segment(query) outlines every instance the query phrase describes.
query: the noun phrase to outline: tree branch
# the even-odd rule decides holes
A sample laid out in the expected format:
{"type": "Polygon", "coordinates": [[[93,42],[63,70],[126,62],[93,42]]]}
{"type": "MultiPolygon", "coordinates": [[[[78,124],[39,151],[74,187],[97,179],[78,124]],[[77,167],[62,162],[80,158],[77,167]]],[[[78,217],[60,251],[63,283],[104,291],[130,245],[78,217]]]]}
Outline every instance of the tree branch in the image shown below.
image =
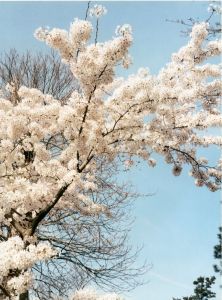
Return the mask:
{"type": "Polygon", "coordinates": [[[63,195],[64,193],[67,189],[70,184],[67,184],[62,187],[61,187],[56,196],[53,202],[48,206],[45,209],[41,210],[39,214],[33,219],[32,224],[31,235],[33,235],[34,234],[36,229],[39,224],[45,217],[54,207],[58,202],[63,195]]]}

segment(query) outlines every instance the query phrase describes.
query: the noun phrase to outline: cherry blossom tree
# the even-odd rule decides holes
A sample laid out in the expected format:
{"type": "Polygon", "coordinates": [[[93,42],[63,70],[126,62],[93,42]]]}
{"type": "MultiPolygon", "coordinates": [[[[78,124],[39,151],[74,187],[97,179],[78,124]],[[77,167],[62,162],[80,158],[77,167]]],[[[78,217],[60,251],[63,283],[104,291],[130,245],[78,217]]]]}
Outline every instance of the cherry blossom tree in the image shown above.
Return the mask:
{"type": "MultiPolygon", "coordinates": [[[[52,236],[43,241],[39,240],[36,233],[47,217],[52,218],[60,213],[72,213],[77,212],[90,218],[98,218],[104,215],[113,218],[106,204],[96,202],[93,196],[101,186],[96,174],[114,162],[129,168],[138,160],[144,160],[153,168],[156,163],[151,153],[156,153],[164,157],[165,161],[172,166],[172,171],[175,176],[180,175],[184,166],[188,165],[197,186],[204,186],[213,191],[220,189],[221,173],[221,161],[214,165],[210,165],[205,157],[199,157],[198,150],[203,147],[221,146],[221,137],[207,134],[206,129],[217,128],[221,125],[219,106],[221,93],[220,66],[209,62],[208,59],[217,56],[221,53],[221,42],[217,40],[206,41],[208,33],[208,23],[194,24],[188,44],[172,55],[172,59],[160,72],[157,76],[153,76],[145,69],[140,69],[137,74],[131,75],[127,79],[115,77],[115,68],[121,64],[125,68],[129,67],[131,60],[128,52],[133,40],[131,26],[127,24],[116,28],[116,37],[103,43],[98,43],[98,32],[96,28],[96,38],[90,44],[93,28],[90,21],[75,19],[68,31],[55,28],[51,30],[40,28],[36,30],[35,36],[60,53],[63,62],[68,65],[79,86],[65,102],[60,102],[51,95],[43,93],[39,90],[23,86],[15,93],[15,85],[8,83],[7,89],[15,101],[2,98],[0,102],[0,174],[1,178],[0,195],[0,220],[1,224],[0,263],[0,287],[6,299],[28,299],[28,291],[35,282],[31,269],[39,262],[48,261],[60,256],[63,250],[53,246],[52,236]]],[[[96,17],[96,21],[107,11],[102,6],[98,5],[90,10],[90,15],[96,17]]],[[[82,299],[77,294],[74,299],[82,299]]]]}
{"type": "MultiPolygon", "coordinates": [[[[37,240],[42,241],[49,240],[53,247],[61,251],[60,255],[49,261],[40,261],[32,267],[35,278],[35,282],[30,293],[37,296],[42,300],[52,299],[55,294],[63,296],[69,293],[70,289],[79,289],[93,283],[100,287],[121,292],[132,289],[142,282],[141,276],[148,268],[144,266],[135,267],[135,263],[139,249],[133,250],[128,241],[128,235],[133,223],[132,217],[130,215],[131,205],[137,198],[137,194],[130,191],[126,184],[116,184],[111,175],[117,172],[117,166],[113,161],[111,165],[104,161],[102,170],[97,169],[97,190],[89,192],[97,204],[105,204],[113,218],[103,215],[94,217],[81,214],[77,211],[55,211],[53,215],[48,216],[43,220],[35,233],[37,240]]],[[[13,103],[20,100],[18,93],[19,88],[23,85],[30,88],[35,88],[46,94],[51,94],[54,98],[63,103],[69,98],[74,90],[78,89],[78,85],[68,66],[62,63],[57,54],[53,51],[48,54],[39,53],[35,55],[29,52],[21,55],[13,48],[9,53],[4,53],[0,60],[0,84],[4,96],[13,103]],[[9,81],[15,90],[11,94],[4,88],[9,81]]],[[[49,137],[53,147],[61,148],[62,135],[58,140],[58,135],[49,137]]]]}

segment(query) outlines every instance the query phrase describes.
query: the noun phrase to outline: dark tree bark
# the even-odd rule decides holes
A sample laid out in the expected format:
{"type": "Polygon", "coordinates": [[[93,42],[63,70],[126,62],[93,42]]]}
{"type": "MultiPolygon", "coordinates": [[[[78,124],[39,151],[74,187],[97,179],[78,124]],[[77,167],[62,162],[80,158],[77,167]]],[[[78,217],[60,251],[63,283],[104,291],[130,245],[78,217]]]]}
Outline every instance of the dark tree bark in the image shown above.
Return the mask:
{"type": "Polygon", "coordinates": [[[26,292],[21,294],[20,296],[19,294],[19,300],[29,300],[29,293],[27,290],[26,292]]]}

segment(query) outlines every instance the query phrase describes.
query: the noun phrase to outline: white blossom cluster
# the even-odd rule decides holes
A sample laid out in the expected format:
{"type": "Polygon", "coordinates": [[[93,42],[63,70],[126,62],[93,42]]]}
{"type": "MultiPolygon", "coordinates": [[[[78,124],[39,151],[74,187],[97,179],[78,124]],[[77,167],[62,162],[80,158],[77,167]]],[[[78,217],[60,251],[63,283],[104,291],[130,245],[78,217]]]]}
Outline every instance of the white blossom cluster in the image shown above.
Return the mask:
{"type": "Polygon", "coordinates": [[[70,299],[71,300],[123,300],[123,298],[114,293],[110,294],[105,294],[99,295],[95,290],[91,289],[84,289],[76,292],[70,299]]]}
{"type": "Polygon", "coordinates": [[[103,6],[101,5],[95,4],[89,11],[90,16],[93,17],[99,18],[107,13],[107,9],[103,6]]]}
{"type": "Polygon", "coordinates": [[[30,269],[37,261],[42,261],[50,258],[56,254],[55,250],[54,250],[46,243],[40,243],[36,246],[31,244],[25,248],[25,243],[19,236],[15,236],[10,238],[6,241],[0,243],[0,271],[1,269],[0,278],[0,285],[5,284],[9,292],[14,296],[18,295],[24,292],[31,286],[32,282],[32,277],[30,269]]]}
{"type": "Polygon", "coordinates": [[[87,45],[86,43],[90,38],[92,30],[92,24],[88,21],[76,20],[71,24],[69,32],[59,29],[52,29],[51,31],[41,28],[36,30],[35,35],[39,40],[44,41],[53,48],[57,49],[60,53],[63,60],[69,62],[72,73],[79,81],[84,92],[85,96],[91,97],[90,95],[96,91],[101,84],[101,88],[106,85],[114,81],[114,67],[119,63],[121,63],[128,68],[129,62],[128,49],[132,42],[132,32],[131,28],[128,24],[117,28],[118,36],[109,41],[102,43],[91,44],[87,45]]]}
{"type": "Polygon", "coordinates": [[[50,47],[57,49],[60,53],[64,61],[69,61],[75,57],[76,57],[79,52],[85,50],[86,43],[89,39],[91,35],[93,29],[91,23],[85,20],[81,20],[75,19],[73,23],[71,23],[69,32],[56,28],[50,30],[46,28],[38,28],[35,32],[35,37],[41,41],[45,41],[50,47]]]}
{"type": "MultiPolygon", "coordinates": [[[[0,148],[0,173],[2,185],[0,187],[0,222],[6,222],[5,216],[13,210],[17,212],[13,217],[18,219],[19,214],[24,215],[30,211],[36,214],[45,205],[49,204],[51,200],[56,194],[59,188],[65,185],[69,185],[61,207],[67,206],[74,208],[78,207],[86,212],[90,211],[96,213],[101,212],[104,208],[92,203],[92,201],[85,195],[85,191],[91,189],[96,189],[96,184],[94,179],[93,172],[88,172],[87,176],[80,173],[75,169],[78,163],[75,156],[73,155],[78,147],[83,150],[81,158],[87,162],[88,156],[88,151],[85,147],[84,140],[78,136],[78,121],[80,126],[81,121],[79,113],[79,107],[72,107],[72,98],[67,106],[63,106],[48,95],[43,95],[38,90],[23,87],[18,91],[22,101],[15,106],[7,100],[1,100],[0,121],[1,126],[0,133],[1,137],[0,148]],[[61,152],[59,157],[54,157],[50,142],[43,139],[49,136],[56,136],[62,132],[67,140],[73,139],[73,142],[61,152]],[[76,124],[71,125],[70,121],[76,119],[76,124]],[[77,200],[70,202],[69,197],[71,197],[77,200]],[[7,201],[7,206],[3,204],[7,201]]],[[[91,136],[86,143],[90,144],[96,136],[91,136]]]]}
{"type": "MultiPolygon", "coordinates": [[[[61,56],[68,64],[80,86],[64,104],[49,95],[43,94],[39,90],[21,87],[18,92],[19,101],[15,102],[1,98],[0,103],[0,223],[11,228],[12,237],[5,237],[6,241],[0,243],[1,252],[6,254],[0,259],[2,281],[6,289],[22,292],[32,282],[29,270],[36,261],[50,258],[54,253],[52,249],[32,241],[36,227],[46,211],[65,209],[75,210],[82,214],[92,216],[109,213],[105,206],[94,203],[89,192],[98,189],[96,174],[101,158],[106,158],[110,163],[119,157],[127,168],[132,166],[136,157],[145,160],[151,168],[157,164],[151,153],[157,153],[163,156],[166,162],[172,165],[172,171],[175,176],[180,175],[185,164],[191,166],[190,174],[194,179],[197,186],[206,186],[212,191],[219,189],[221,177],[221,162],[214,166],[209,165],[206,158],[198,157],[198,149],[212,145],[221,146],[222,140],[220,136],[206,135],[207,129],[220,127],[222,122],[219,109],[221,93],[221,66],[208,62],[209,58],[220,55],[222,49],[221,42],[216,40],[207,42],[207,23],[201,23],[194,26],[188,44],[172,55],[172,60],[160,72],[157,76],[150,76],[148,69],[142,69],[125,79],[115,77],[115,68],[120,64],[128,66],[128,51],[132,41],[132,31],[130,26],[126,24],[117,28],[117,37],[103,43],[89,43],[93,25],[88,21],[75,19],[68,32],[60,29],[47,30],[41,28],[36,31],[35,36],[60,52],[61,56]]],[[[118,299],[114,296],[107,298],[94,296],[92,292],[89,300],[118,299]]],[[[81,291],[74,296],[73,300],[82,299],[85,292],[81,291]]],[[[7,89],[13,95],[13,86],[9,84],[7,89]]],[[[101,9],[97,7],[97,17],[101,13],[101,9]]]]}

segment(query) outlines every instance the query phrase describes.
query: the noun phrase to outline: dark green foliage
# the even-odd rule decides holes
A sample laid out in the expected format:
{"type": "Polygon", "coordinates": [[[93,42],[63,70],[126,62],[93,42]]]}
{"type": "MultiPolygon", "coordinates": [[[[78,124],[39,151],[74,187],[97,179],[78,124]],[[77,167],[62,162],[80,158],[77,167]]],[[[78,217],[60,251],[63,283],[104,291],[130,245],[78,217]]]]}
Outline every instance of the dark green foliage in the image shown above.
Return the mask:
{"type": "Polygon", "coordinates": [[[211,289],[215,282],[216,278],[217,277],[213,276],[211,277],[200,277],[196,279],[193,283],[195,287],[194,290],[194,294],[188,297],[184,297],[180,299],[178,298],[173,298],[173,300],[206,300],[210,299],[215,298],[216,295],[211,289]]]}
{"type": "Polygon", "coordinates": [[[214,258],[219,260],[219,264],[216,264],[212,267],[214,267],[214,271],[221,274],[219,275],[222,275],[222,227],[219,227],[219,234],[217,235],[219,240],[219,243],[218,244],[214,246],[214,258]]]}

